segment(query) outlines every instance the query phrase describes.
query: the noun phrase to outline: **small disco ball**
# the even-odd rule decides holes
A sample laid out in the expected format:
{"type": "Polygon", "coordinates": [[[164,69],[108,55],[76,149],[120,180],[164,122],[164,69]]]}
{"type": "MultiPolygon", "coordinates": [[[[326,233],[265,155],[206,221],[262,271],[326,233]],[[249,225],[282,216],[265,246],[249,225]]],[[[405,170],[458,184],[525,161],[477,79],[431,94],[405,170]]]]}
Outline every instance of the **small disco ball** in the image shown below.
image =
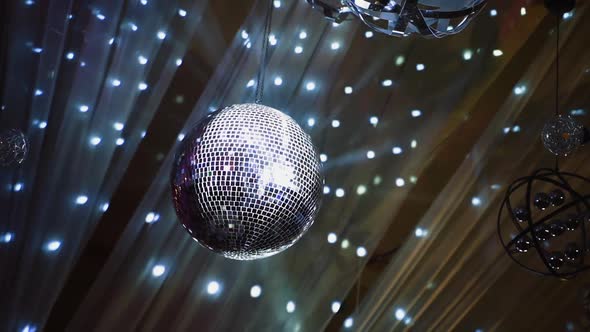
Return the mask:
{"type": "Polygon", "coordinates": [[[294,120],[280,111],[259,104],[237,104],[210,114],[195,127],[180,146],[172,173],[171,182],[174,205],[181,224],[198,243],[211,250],[228,258],[239,260],[253,260],[274,255],[292,246],[312,225],[320,207],[323,185],[319,156],[310,138],[294,120]]]}
{"type": "Polygon", "coordinates": [[[488,0],[469,0],[459,1],[437,0],[314,0],[306,0],[313,8],[320,11],[324,16],[333,21],[339,23],[347,19],[350,15],[354,15],[374,31],[388,35],[401,37],[415,34],[430,38],[440,38],[461,32],[485,6],[488,0]]]}
{"type": "Polygon", "coordinates": [[[541,135],[544,146],[552,153],[558,156],[566,156],[572,153],[581,145],[585,142],[588,137],[587,132],[583,126],[577,123],[574,119],[567,115],[559,115],[545,124],[541,135]]]}
{"type": "Polygon", "coordinates": [[[10,129],[0,133],[0,165],[5,166],[9,166],[15,164],[21,164],[25,160],[28,153],[29,146],[28,142],[24,133],[19,130],[14,129],[10,129]]]}
{"type": "Polygon", "coordinates": [[[570,279],[580,272],[590,268],[587,260],[590,253],[590,236],[587,224],[590,219],[590,195],[575,190],[589,190],[590,180],[576,174],[544,168],[536,171],[530,176],[518,179],[509,186],[498,215],[498,233],[502,244],[509,256],[523,268],[541,275],[557,277],[563,279],[570,279]]]}

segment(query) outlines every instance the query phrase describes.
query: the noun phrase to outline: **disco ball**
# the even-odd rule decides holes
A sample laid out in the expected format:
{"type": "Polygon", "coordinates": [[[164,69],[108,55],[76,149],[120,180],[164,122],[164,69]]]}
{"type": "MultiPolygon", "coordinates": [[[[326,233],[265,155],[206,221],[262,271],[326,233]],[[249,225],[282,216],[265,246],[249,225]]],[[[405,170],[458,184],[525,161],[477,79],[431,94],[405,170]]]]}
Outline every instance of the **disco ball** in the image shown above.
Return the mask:
{"type": "Polygon", "coordinates": [[[210,114],[195,127],[180,146],[172,172],[171,181],[174,205],[181,224],[198,243],[211,250],[228,258],[239,260],[252,260],[274,255],[294,245],[312,225],[320,207],[323,185],[319,156],[310,138],[294,120],[280,111],[259,104],[237,104],[210,114]]]}
{"type": "Polygon", "coordinates": [[[509,186],[498,215],[498,232],[501,242],[509,256],[522,267],[538,274],[566,279],[570,279],[580,272],[590,268],[587,260],[590,253],[590,236],[587,224],[590,220],[590,194],[582,193],[576,190],[589,190],[590,180],[576,174],[544,168],[536,171],[532,175],[518,179],[509,186]]]}
{"type": "Polygon", "coordinates": [[[25,159],[28,153],[29,145],[25,135],[21,131],[14,129],[10,129],[0,133],[0,165],[4,166],[8,166],[14,164],[21,164],[25,159]]]}
{"type": "Polygon", "coordinates": [[[578,147],[584,143],[587,138],[587,132],[583,126],[579,124],[572,118],[566,115],[559,115],[547,123],[545,125],[542,131],[542,140],[545,147],[552,153],[558,156],[566,156],[575,151],[578,147]]]}
{"type": "Polygon", "coordinates": [[[365,24],[373,30],[380,33],[393,36],[405,36],[416,34],[429,38],[440,38],[461,32],[470,22],[486,5],[487,0],[467,0],[461,1],[435,0],[306,0],[313,8],[320,11],[327,18],[335,22],[339,23],[345,20],[351,15],[357,17],[365,24]]]}

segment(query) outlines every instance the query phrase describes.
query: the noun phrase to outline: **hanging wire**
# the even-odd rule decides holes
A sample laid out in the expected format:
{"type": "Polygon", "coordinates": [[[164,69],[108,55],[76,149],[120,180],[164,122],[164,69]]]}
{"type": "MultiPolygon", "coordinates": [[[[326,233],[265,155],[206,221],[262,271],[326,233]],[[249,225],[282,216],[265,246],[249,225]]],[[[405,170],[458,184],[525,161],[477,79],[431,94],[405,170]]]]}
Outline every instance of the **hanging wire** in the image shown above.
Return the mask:
{"type": "Polygon", "coordinates": [[[263,34],[261,54],[260,65],[258,73],[255,99],[255,103],[259,105],[262,100],[264,92],[264,85],[266,68],[268,64],[269,48],[269,43],[270,31],[272,24],[272,16],[274,8],[273,0],[265,0],[269,2],[268,3],[265,20],[263,34]]]}
{"type": "Polygon", "coordinates": [[[556,84],[555,89],[556,87],[555,96],[555,115],[558,116],[559,114],[559,88],[560,70],[559,72],[560,63],[559,59],[560,55],[560,31],[561,15],[557,15],[556,34],[556,84]]]}
{"type": "MultiPolygon", "coordinates": [[[[560,113],[559,108],[559,88],[560,70],[559,72],[560,62],[559,58],[560,56],[560,32],[561,14],[557,14],[556,17],[556,67],[555,90],[555,117],[559,116],[560,113]]],[[[559,169],[559,156],[555,156],[555,170],[558,171],[559,169]]]]}

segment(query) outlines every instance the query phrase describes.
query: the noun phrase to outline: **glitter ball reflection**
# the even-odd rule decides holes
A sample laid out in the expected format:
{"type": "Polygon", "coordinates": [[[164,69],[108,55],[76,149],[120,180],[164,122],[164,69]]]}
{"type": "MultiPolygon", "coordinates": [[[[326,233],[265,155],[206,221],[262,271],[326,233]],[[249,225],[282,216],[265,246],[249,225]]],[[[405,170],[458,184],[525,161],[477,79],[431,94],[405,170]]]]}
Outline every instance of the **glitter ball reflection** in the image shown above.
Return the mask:
{"type": "Polygon", "coordinates": [[[547,123],[546,123],[542,131],[542,140],[545,147],[552,153],[559,156],[566,156],[575,151],[578,147],[584,143],[585,133],[584,128],[569,116],[559,115],[547,123]]]}
{"type": "Polygon", "coordinates": [[[21,131],[14,129],[10,129],[0,133],[0,165],[4,166],[8,166],[14,164],[21,164],[25,159],[28,153],[29,145],[25,135],[21,131]]]}
{"type": "Polygon", "coordinates": [[[179,148],[171,178],[174,205],[181,224],[198,243],[211,250],[228,258],[239,260],[253,260],[274,255],[293,245],[311,226],[319,209],[323,186],[319,156],[310,138],[295,121],[278,110],[258,104],[241,104],[228,107],[209,115],[195,127],[179,148]]]}

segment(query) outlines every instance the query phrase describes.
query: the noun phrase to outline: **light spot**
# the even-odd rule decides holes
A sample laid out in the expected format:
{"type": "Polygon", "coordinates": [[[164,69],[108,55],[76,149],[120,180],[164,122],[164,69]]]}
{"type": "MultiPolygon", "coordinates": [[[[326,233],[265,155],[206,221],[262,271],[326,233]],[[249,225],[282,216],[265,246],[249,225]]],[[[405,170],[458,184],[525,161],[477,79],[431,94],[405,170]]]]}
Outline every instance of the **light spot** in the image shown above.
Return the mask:
{"type": "Polygon", "coordinates": [[[482,204],[482,200],[478,197],[473,197],[471,201],[471,204],[474,206],[480,206],[482,204]]]}
{"type": "Polygon", "coordinates": [[[463,59],[467,61],[471,60],[473,55],[473,52],[469,49],[463,51],[463,59]]]}
{"type": "Polygon", "coordinates": [[[360,185],[358,186],[356,191],[358,196],[364,195],[367,191],[367,190],[366,186],[362,185],[360,185]]]}
{"type": "Polygon", "coordinates": [[[250,296],[253,298],[257,298],[261,296],[262,290],[260,286],[259,285],[255,285],[251,287],[250,292],[250,296]]]}
{"type": "Polygon", "coordinates": [[[397,308],[395,312],[395,318],[400,321],[404,319],[406,315],[406,311],[404,309],[400,308],[397,308]]]}
{"type": "Polygon", "coordinates": [[[327,237],[327,239],[328,243],[333,244],[337,242],[338,238],[336,234],[334,233],[329,233],[327,237]]]}
{"type": "Polygon", "coordinates": [[[54,240],[47,243],[46,247],[48,251],[57,251],[61,246],[61,242],[56,240],[54,240]]]}
{"type": "Polygon", "coordinates": [[[427,230],[424,229],[420,227],[417,227],[415,231],[415,236],[418,237],[424,237],[428,234],[427,230]]]}
{"type": "Polygon", "coordinates": [[[92,146],[96,146],[100,144],[101,142],[101,138],[97,136],[94,136],[90,138],[90,143],[92,146]]]}
{"type": "Polygon", "coordinates": [[[344,325],[344,327],[348,329],[352,327],[354,323],[354,321],[352,317],[347,317],[349,318],[346,318],[343,325],[344,325]]]}
{"type": "Polygon", "coordinates": [[[75,201],[77,205],[83,205],[87,203],[88,201],[88,197],[85,195],[79,195],[76,199],[76,201],[75,201]]]}
{"type": "Polygon", "coordinates": [[[365,257],[367,255],[367,251],[364,247],[360,246],[359,246],[356,251],[357,256],[360,257],[365,257]]]}
{"type": "Polygon", "coordinates": [[[336,313],[340,310],[341,304],[339,301],[333,301],[331,304],[331,311],[334,313],[336,313]]]}
{"type": "Polygon", "coordinates": [[[208,283],[207,288],[207,293],[211,295],[213,295],[217,294],[220,290],[220,284],[216,281],[212,281],[208,283]]]}
{"type": "Polygon", "coordinates": [[[286,311],[289,313],[293,313],[295,311],[296,307],[295,303],[292,301],[288,301],[287,305],[286,306],[286,311]]]}
{"type": "Polygon", "coordinates": [[[163,275],[166,271],[166,267],[164,265],[158,264],[152,268],[152,275],[155,277],[159,277],[163,275]]]}

